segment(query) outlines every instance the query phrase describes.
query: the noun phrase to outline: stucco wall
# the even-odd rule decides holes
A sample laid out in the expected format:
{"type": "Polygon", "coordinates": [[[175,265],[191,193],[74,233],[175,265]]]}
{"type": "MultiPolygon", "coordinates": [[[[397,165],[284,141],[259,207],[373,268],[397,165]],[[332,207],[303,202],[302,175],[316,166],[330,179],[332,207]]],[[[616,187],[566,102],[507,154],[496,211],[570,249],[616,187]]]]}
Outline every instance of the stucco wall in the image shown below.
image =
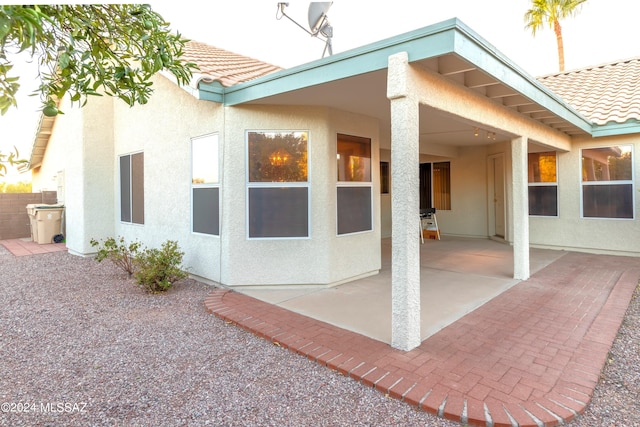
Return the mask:
{"type": "Polygon", "coordinates": [[[67,207],[68,242],[71,252],[88,255],[96,250],[89,245],[89,239],[123,236],[127,241],[140,240],[148,247],[158,247],[168,239],[177,240],[185,254],[184,265],[190,273],[205,279],[229,285],[335,284],[356,277],[376,273],[380,267],[379,133],[377,120],[366,117],[322,108],[278,107],[244,107],[224,108],[215,103],[197,100],[161,76],[154,78],[155,92],[148,104],[131,107],[105,96],[81,109],[63,105],[66,115],[59,117],[42,167],[37,175],[36,182],[57,182],[57,176],[63,173],[67,207]],[[311,211],[311,236],[307,239],[259,240],[246,238],[246,130],[259,130],[306,130],[310,131],[309,168],[311,211]],[[337,237],[336,225],[336,133],[372,138],[373,231],[337,237]],[[220,142],[221,200],[221,237],[191,233],[191,138],[218,132],[220,142]],[[144,152],[144,225],[122,223],[120,219],[119,155],[144,152]]]}
{"type": "MultiPolygon", "coordinates": [[[[437,162],[451,162],[451,210],[437,210],[438,225],[442,234],[470,237],[488,237],[487,176],[487,159],[489,151],[487,146],[479,146],[475,147],[459,147],[453,151],[454,157],[445,157],[426,154],[420,154],[420,163],[437,162]]],[[[382,237],[391,237],[391,194],[382,194],[380,197],[382,237]]],[[[381,161],[390,161],[390,154],[388,150],[381,150],[381,161]]],[[[389,168],[393,168],[392,163],[389,168]]]]}
{"type": "Polygon", "coordinates": [[[91,97],[86,106],[81,108],[64,100],[60,107],[64,114],[58,115],[41,166],[34,171],[33,188],[39,190],[43,189],[58,190],[59,200],[65,203],[65,230],[66,244],[70,252],[78,254],[86,254],[93,251],[89,242],[91,238],[104,238],[113,234],[113,175],[112,163],[108,160],[113,157],[112,126],[113,100],[108,97],[91,97]]]}
{"type": "MultiPolygon", "coordinates": [[[[640,135],[576,139],[570,152],[558,151],[557,161],[559,214],[558,218],[529,216],[530,246],[547,248],[640,256],[640,198],[638,192],[640,188],[640,135]],[[580,149],[626,144],[632,144],[634,148],[635,210],[637,219],[603,219],[581,218],[581,164],[580,149]]],[[[505,174],[506,231],[505,240],[509,242],[513,241],[513,210],[511,204],[513,196],[511,150],[509,142],[499,142],[487,146],[471,147],[459,147],[455,157],[438,157],[421,154],[421,161],[451,161],[451,186],[452,210],[437,212],[438,221],[442,234],[476,237],[488,237],[492,234],[489,226],[493,218],[488,190],[490,183],[488,162],[492,156],[501,156],[504,162],[505,174]]],[[[382,203],[382,218],[390,217],[390,207],[382,203]]],[[[385,232],[390,236],[391,230],[385,232]]]]}
{"type": "Polygon", "coordinates": [[[214,281],[220,281],[220,237],[191,233],[191,138],[218,132],[222,141],[224,135],[222,126],[223,110],[219,104],[198,100],[162,76],[157,76],[153,79],[155,91],[148,103],[131,108],[122,103],[115,104],[114,125],[114,155],[109,159],[114,171],[113,193],[112,204],[114,208],[111,220],[115,225],[115,234],[125,236],[129,240],[139,240],[149,247],[159,247],[167,240],[176,240],[185,253],[184,265],[191,274],[214,281]],[[120,222],[119,156],[144,151],[144,225],[120,222]]]}
{"type": "Polygon", "coordinates": [[[381,228],[381,238],[390,238],[392,231],[391,198],[391,161],[391,152],[387,149],[380,149],[380,162],[389,162],[389,192],[384,194],[380,194],[380,206],[381,228]]]}
{"type": "MultiPolygon", "coordinates": [[[[322,107],[246,106],[224,108],[216,103],[197,100],[160,75],[153,80],[156,90],[148,104],[131,108],[120,101],[106,97],[93,99],[82,109],[63,104],[64,115],[58,117],[42,166],[34,171],[34,190],[55,189],[62,184],[63,199],[66,205],[67,245],[72,253],[87,254],[95,250],[89,246],[89,239],[123,235],[127,240],[139,239],[149,246],[159,247],[167,239],[177,240],[185,254],[184,264],[193,275],[230,286],[334,284],[377,272],[380,267],[380,239],[391,235],[391,194],[380,195],[380,160],[390,161],[390,150],[381,151],[379,122],[372,118],[322,107]],[[248,130],[309,130],[310,237],[303,239],[248,239],[247,234],[247,161],[246,134],[248,130]],[[373,231],[338,237],[336,230],[336,137],[337,133],[372,138],[373,231]],[[191,138],[213,133],[219,134],[221,182],[221,237],[191,233],[191,138]],[[120,222],[119,156],[144,151],[145,167],[145,217],[144,226],[120,222]]],[[[558,154],[559,218],[530,217],[530,240],[534,246],[640,255],[638,220],[580,219],[580,148],[633,143],[636,187],[640,178],[639,159],[640,138],[634,136],[573,140],[572,151],[558,154]]],[[[438,210],[438,223],[443,234],[488,238],[491,233],[490,171],[487,163],[492,156],[503,156],[505,169],[506,240],[510,241],[513,234],[511,201],[513,194],[509,141],[489,145],[451,148],[421,146],[420,162],[451,161],[451,210],[438,210]]],[[[640,208],[640,203],[636,194],[636,213],[640,208]]]]}
{"type": "Polygon", "coordinates": [[[558,153],[557,161],[559,216],[555,218],[530,216],[530,241],[533,246],[558,248],[594,252],[607,252],[640,256],[640,203],[638,191],[640,187],[640,136],[636,135],[581,139],[574,141],[573,148],[570,152],[558,153]],[[636,219],[605,219],[581,218],[581,164],[580,149],[633,143],[635,215],[636,219]]]}
{"type": "Polygon", "coordinates": [[[224,164],[225,169],[223,203],[227,211],[222,226],[225,231],[222,238],[224,256],[222,282],[230,286],[252,285],[331,284],[364,274],[376,272],[380,267],[380,229],[378,177],[378,121],[365,117],[321,108],[299,107],[268,107],[246,106],[227,109],[226,120],[224,164]],[[309,172],[311,208],[311,236],[307,239],[248,239],[246,231],[246,130],[309,130],[309,172]],[[336,237],[336,133],[341,133],[371,138],[372,144],[374,231],[336,237]]]}
{"type": "Polygon", "coordinates": [[[478,146],[476,147],[460,147],[458,151],[458,157],[451,159],[451,211],[440,210],[436,213],[440,230],[444,234],[472,237],[488,237],[487,222],[487,146],[478,146]]]}

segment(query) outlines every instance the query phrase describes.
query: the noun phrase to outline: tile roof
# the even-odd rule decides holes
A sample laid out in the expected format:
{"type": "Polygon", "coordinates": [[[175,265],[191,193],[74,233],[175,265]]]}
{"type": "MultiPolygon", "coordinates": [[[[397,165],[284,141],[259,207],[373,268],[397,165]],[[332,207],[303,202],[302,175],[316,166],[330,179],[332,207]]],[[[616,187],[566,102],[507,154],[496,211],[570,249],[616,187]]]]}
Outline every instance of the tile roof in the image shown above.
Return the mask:
{"type": "MultiPolygon", "coordinates": [[[[565,101],[588,119],[600,126],[611,122],[624,123],[631,119],[640,120],[640,57],[539,77],[539,81],[561,97],[565,101]]],[[[194,73],[194,83],[201,81],[218,81],[221,85],[228,87],[279,71],[283,68],[206,44],[192,40],[185,45],[183,59],[198,64],[201,72],[194,73]]]]}
{"type": "Polygon", "coordinates": [[[539,77],[538,80],[558,95],[570,105],[587,118],[598,125],[604,125],[608,123],[624,123],[631,119],[640,120],[640,57],[633,58],[552,75],[539,77]]]}
{"type": "Polygon", "coordinates": [[[200,72],[194,73],[198,80],[211,80],[220,82],[223,86],[227,87],[244,82],[281,70],[280,67],[251,58],[195,41],[189,41],[184,48],[183,60],[196,63],[200,67],[200,72]]]}

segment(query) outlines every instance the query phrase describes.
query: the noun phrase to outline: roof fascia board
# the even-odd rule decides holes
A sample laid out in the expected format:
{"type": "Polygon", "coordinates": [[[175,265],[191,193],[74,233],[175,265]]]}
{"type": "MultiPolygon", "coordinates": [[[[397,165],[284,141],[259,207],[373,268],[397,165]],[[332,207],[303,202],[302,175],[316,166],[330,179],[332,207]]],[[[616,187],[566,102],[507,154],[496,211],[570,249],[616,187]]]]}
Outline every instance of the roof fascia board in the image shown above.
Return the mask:
{"type": "MultiPolygon", "coordinates": [[[[222,89],[222,97],[225,105],[232,106],[274,95],[387,68],[389,56],[399,52],[408,52],[410,62],[454,53],[495,78],[587,133],[591,133],[594,125],[547,88],[503,55],[494,47],[456,17],[448,20],[305,64],[264,76],[254,80],[222,89]]],[[[209,92],[209,84],[201,83],[200,88],[209,92]]],[[[215,99],[218,103],[221,95],[216,93],[215,99]]]]}
{"type": "Polygon", "coordinates": [[[621,135],[634,134],[640,133],[640,121],[631,119],[624,123],[611,123],[604,125],[594,125],[591,133],[593,137],[601,137],[621,135]]]}
{"type": "Polygon", "coordinates": [[[225,97],[225,88],[217,82],[205,82],[203,81],[198,84],[197,98],[201,100],[205,100],[220,103],[224,103],[225,97]]]}
{"type": "Polygon", "coordinates": [[[410,60],[418,60],[442,55],[453,52],[455,20],[451,20],[406,33],[401,35],[347,51],[289,69],[270,74],[251,81],[242,83],[225,89],[225,105],[235,105],[286,92],[388,68],[388,57],[399,52],[406,51],[410,53],[410,60]]]}
{"type": "Polygon", "coordinates": [[[175,76],[167,71],[162,69],[159,73],[166,78],[181,88],[196,99],[222,103],[224,99],[224,88],[218,81],[212,80],[207,76],[200,74],[194,74],[190,83],[186,84],[179,84],[175,76]]]}
{"type": "Polygon", "coordinates": [[[456,30],[455,53],[490,75],[516,91],[588,133],[592,131],[592,123],[546,87],[503,55],[494,47],[459,20],[456,30]]]}
{"type": "Polygon", "coordinates": [[[39,160],[41,163],[41,159],[35,159],[34,153],[37,147],[38,140],[38,136],[39,136],[42,129],[43,122],[45,117],[43,113],[40,113],[37,124],[30,150],[30,157],[26,167],[27,170],[31,170],[38,165],[36,160],[39,160]]]}

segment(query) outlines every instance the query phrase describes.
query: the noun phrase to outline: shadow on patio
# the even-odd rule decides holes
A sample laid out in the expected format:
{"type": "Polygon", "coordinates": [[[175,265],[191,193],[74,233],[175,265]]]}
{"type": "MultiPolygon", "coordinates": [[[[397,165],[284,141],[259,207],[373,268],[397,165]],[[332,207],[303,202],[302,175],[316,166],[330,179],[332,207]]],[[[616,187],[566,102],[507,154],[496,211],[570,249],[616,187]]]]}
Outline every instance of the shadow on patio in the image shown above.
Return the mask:
{"type": "MultiPolygon", "coordinates": [[[[443,236],[441,241],[427,239],[421,246],[421,336],[424,340],[519,282],[513,278],[513,249],[510,245],[487,239],[462,238],[443,236]]],[[[284,308],[366,336],[387,343],[391,343],[391,239],[382,239],[382,267],[379,274],[330,288],[267,289],[235,289],[239,292],[284,308]]],[[[535,249],[530,250],[530,267],[533,274],[567,253],[562,251],[535,249]]]]}

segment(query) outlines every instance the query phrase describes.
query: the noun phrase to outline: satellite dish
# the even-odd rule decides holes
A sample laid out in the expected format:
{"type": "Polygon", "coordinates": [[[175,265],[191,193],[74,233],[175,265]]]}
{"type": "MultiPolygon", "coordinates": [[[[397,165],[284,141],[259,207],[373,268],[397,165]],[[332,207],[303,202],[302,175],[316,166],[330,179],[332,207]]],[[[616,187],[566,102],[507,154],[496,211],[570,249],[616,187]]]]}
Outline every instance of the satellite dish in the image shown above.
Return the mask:
{"type": "Polygon", "coordinates": [[[321,38],[319,36],[325,37],[325,48],[322,56],[323,58],[327,50],[331,56],[332,54],[332,44],[331,40],[333,35],[333,29],[328,20],[327,13],[333,2],[310,2],[308,13],[309,31],[286,14],[284,9],[289,6],[289,3],[279,2],[278,5],[278,10],[276,15],[276,19],[281,19],[282,15],[286,17],[313,37],[321,38]]]}
{"type": "Polygon", "coordinates": [[[331,6],[333,2],[311,2],[308,11],[308,16],[309,26],[311,33],[316,34],[320,31],[324,24],[327,19],[326,15],[331,6]]]}

